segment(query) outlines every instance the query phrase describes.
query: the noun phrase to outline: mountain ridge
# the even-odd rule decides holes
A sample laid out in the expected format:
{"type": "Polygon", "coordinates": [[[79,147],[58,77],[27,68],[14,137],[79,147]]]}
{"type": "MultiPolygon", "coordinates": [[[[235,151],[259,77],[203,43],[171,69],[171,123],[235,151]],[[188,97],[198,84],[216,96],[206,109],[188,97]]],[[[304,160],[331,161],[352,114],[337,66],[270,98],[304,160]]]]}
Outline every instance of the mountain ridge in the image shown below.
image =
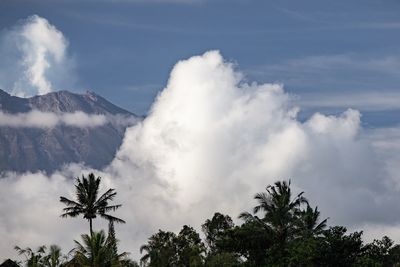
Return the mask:
{"type": "MultiPolygon", "coordinates": [[[[52,128],[36,128],[0,126],[0,172],[14,171],[19,172],[28,172],[43,171],[51,173],[69,163],[81,163],[94,168],[101,168],[110,163],[122,142],[125,130],[129,125],[107,122],[106,124],[96,127],[78,127],[63,125],[58,125],[52,128]]],[[[34,110],[57,113],[72,113],[80,111],[89,114],[105,115],[109,117],[113,115],[120,115],[140,120],[140,117],[113,104],[101,96],[89,91],[84,94],[78,94],[67,91],[59,91],[27,98],[13,96],[0,89],[0,111],[11,114],[24,113],[34,110]]]]}
{"type": "Polygon", "coordinates": [[[5,110],[10,113],[28,112],[33,109],[36,109],[45,112],[72,112],[81,111],[90,114],[129,114],[135,116],[136,115],[113,104],[99,95],[91,91],[88,91],[84,94],[73,93],[65,90],[52,92],[42,95],[38,95],[26,98],[13,96],[0,88],[0,110],[5,110]],[[14,107],[21,107],[20,111],[14,107]],[[88,104],[86,106],[81,104],[88,104]]]}

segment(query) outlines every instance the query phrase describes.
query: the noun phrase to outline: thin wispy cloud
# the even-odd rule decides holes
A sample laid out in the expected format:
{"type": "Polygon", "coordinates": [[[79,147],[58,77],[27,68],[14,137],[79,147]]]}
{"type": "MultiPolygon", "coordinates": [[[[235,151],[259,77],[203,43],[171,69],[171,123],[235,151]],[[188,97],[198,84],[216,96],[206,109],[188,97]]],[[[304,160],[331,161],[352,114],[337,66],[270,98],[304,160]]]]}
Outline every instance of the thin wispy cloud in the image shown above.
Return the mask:
{"type": "Polygon", "coordinates": [[[400,108],[400,88],[392,88],[393,83],[400,84],[400,57],[393,55],[378,57],[363,57],[362,55],[350,54],[345,55],[329,55],[311,56],[289,60],[280,63],[258,66],[250,69],[246,72],[249,76],[254,77],[259,80],[270,80],[283,83],[287,89],[299,95],[298,102],[301,106],[310,107],[337,107],[342,108],[351,107],[367,111],[391,110],[400,108]],[[298,87],[302,89],[297,91],[298,87]]]}
{"type": "Polygon", "coordinates": [[[67,113],[59,114],[34,110],[26,113],[9,114],[0,111],[0,126],[5,127],[11,127],[38,128],[52,128],[58,125],[62,124],[67,126],[82,127],[87,128],[93,127],[97,127],[103,125],[107,122],[105,115],[89,115],[82,112],[67,113]]]}
{"type": "Polygon", "coordinates": [[[376,22],[366,21],[368,22],[351,23],[353,24],[343,26],[344,29],[357,29],[372,30],[376,29],[385,30],[395,30],[400,29],[400,22],[398,21],[386,21],[376,22]]]}
{"type": "Polygon", "coordinates": [[[303,93],[299,96],[294,98],[296,103],[302,107],[309,108],[349,108],[349,107],[365,111],[381,111],[400,110],[400,88],[399,91],[382,91],[384,92],[376,91],[350,92],[332,92],[320,93],[316,92],[310,93],[303,93]]]}
{"type": "MultiPolygon", "coordinates": [[[[101,25],[114,26],[112,27],[125,28],[131,30],[161,33],[179,34],[188,35],[196,35],[200,34],[205,35],[211,35],[210,31],[200,28],[190,28],[185,25],[172,25],[149,22],[140,22],[131,17],[126,17],[119,15],[105,14],[101,15],[97,14],[88,14],[82,15],[74,13],[66,13],[72,17],[84,21],[93,23],[101,25]]],[[[230,34],[224,32],[219,34],[230,34]]]]}
{"type": "Polygon", "coordinates": [[[24,113],[14,113],[16,114],[5,113],[0,111],[0,127],[23,128],[53,128],[60,125],[82,128],[90,128],[102,126],[108,123],[114,124],[120,126],[131,126],[138,122],[138,118],[119,114],[115,115],[107,115],[89,114],[79,111],[71,113],[62,113],[44,112],[36,110],[24,113]]]}
{"type": "Polygon", "coordinates": [[[149,23],[135,22],[130,19],[119,16],[112,16],[108,15],[104,16],[99,16],[94,14],[90,15],[91,14],[81,15],[77,14],[73,13],[75,14],[70,14],[70,16],[83,20],[92,22],[98,24],[119,27],[127,28],[136,30],[147,31],[159,32],[176,33],[185,33],[183,34],[189,33],[189,30],[183,29],[185,28],[162,25],[158,25],[149,23]]]}
{"type": "Polygon", "coordinates": [[[80,20],[97,24],[129,29],[132,30],[161,33],[166,33],[188,35],[196,35],[194,36],[203,35],[210,36],[214,35],[237,36],[237,35],[244,36],[252,36],[267,33],[293,32],[291,30],[272,28],[260,28],[244,29],[232,28],[226,29],[202,27],[201,25],[191,26],[187,24],[169,24],[168,21],[157,22],[149,21],[138,21],[131,17],[118,14],[113,14],[105,13],[107,14],[88,13],[83,15],[73,12],[65,12],[69,16],[80,20]]]}
{"type": "Polygon", "coordinates": [[[306,22],[311,22],[316,23],[314,22],[321,23],[327,23],[319,19],[317,19],[309,14],[307,14],[304,12],[299,11],[290,9],[288,8],[280,7],[276,7],[277,10],[289,17],[296,20],[306,22]]]}
{"type": "Polygon", "coordinates": [[[282,74],[287,73],[287,76],[299,74],[321,74],[326,73],[330,74],[335,71],[341,71],[346,72],[350,70],[353,71],[365,71],[396,76],[400,73],[400,58],[396,55],[390,55],[377,58],[378,57],[364,57],[364,55],[346,54],[341,54],[337,55],[324,55],[310,56],[288,60],[282,62],[277,64],[261,65],[248,70],[249,74],[260,76],[265,75],[282,74]]]}
{"type": "Polygon", "coordinates": [[[134,85],[127,86],[123,89],[131,91],[145,92],[152,91],[150,92],[159,91],[163,88],[163,85],[154,83],[152,83],[148,84],[134,85]]]}

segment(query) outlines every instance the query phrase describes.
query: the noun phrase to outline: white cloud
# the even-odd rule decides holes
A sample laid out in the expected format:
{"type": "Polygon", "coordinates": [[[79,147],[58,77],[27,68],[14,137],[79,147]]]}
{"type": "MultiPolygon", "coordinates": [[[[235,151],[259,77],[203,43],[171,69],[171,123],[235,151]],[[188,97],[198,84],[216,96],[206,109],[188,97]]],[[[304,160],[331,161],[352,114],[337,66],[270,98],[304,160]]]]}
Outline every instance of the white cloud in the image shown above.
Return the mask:
{"type": "MultiPolygon", "coordinates": [[[[224,62],[218,52],[210,52],[178,63],[173,69],[168,85],[158,97],[148,117],[141,123],[127,130],[124,143],[108,171],[119,177],[132,177],[132,181],[124,179],[125,187],[132,186],[132,190],[121,193],[128,195],[122,199],[131,199],[129,214],[134,214],[135,221],[144,226],[140,241],[158,228],[175,229],[185,223],[191,223],[197,226],[215,210],[226,212],[235,217],[239,212],[250,209],[254,204],[252,195],[278,179],[291,179],[298,190],[304,190],[312,202],[319,205],[325,216],[331,216],[331,223],[339,223],[354,227],[365,223],[384,224],[391,220],[399,221],[399,216],[393,214],[399,199],[397,189],[392,187],[394,180],[399,180],[398,175],[388,174],[370,141],[363,138],[359,111],[349,110],[339,116],[326,116],[317,113],[303,124],[296,119],[297,108],[292,105],[292,98],[284,92],[280,84],[245,84],[241,79],[242,75],[234,70],[232,65],[224,62]]],[[[136,242],[134,247],[138,247],[140,242],[136,242]]]]}
{"type": "Polygon", "coordinates": [[[67,53],[68,43],[63,34],[45,19],[37,15],[32,15],[18,25],[4,32],[0,38],[0,54],[2,58],[0,65],[1,71],[0,75],[1,81],[0,86],[4,89],[15,95],[24,97],[39,94],[45,94],[54,90],[65,89],[73,84],[75,79],[72,71],[74,63],[67,53]]]}
{"type": "Polygon", "coordinates": [[[400,82],[399,78],[400,58],[396,55],[388,55],[379,57],[359,54],[335,54],[333,55],[321,55],[292,59],[274,64],[267,64],[262,66],[258,66],[248,70],[249,74],[261,80],[269,80],[283,82],[289,89],[298,93],[300,97],[298,102],[302,107],[323,108],[327,107],[337,108],[350,107],[359,109],[363,111],[377,111],[399,109],[399,92],[398,88],[393,88],[393,84],[397,84],[400,82]]]}
{"type": "Polygon", "coordinates": [[[33,110],[29,112],[13,114],[0,112],[0,126],[7,127],[15,127],[38,128],[52,128],[60,124],[68,126],[72,126],[76,127],[85,128],[95,127],[103,125],[107,123],[107,119],[105,115],[86,114],[86,113],[79,111],[72,113],[60,113],[42,112],[37,110],[33,110]]]}
{"type": "Polygon", "coordinates": [[[356,23],[352,25],[347,25],[347,28],[345,25],[345,28],[361,29],[377,29],[381,30],[381,29],[385,30],[389,30],[391,29],[395,30],[400,28],[400,22],[398,21],[389,21],[387,22],[366,22],[356,23]]]}
{"type": "Polygon", "coordinates": [[[17,113],[15,114],[0,112],[0,127],[27,128],[52,128],[58,125],[62,125],[83,128],[89,128],[101,126],[110,123],[119,126],[131,126],[138,122],[138,118],[134,116],[129,116],[120,114],[112,115],[92,114],[88,114],[81,111],[70,113],[60,113],[44,112],[36,110],[34,110],[24,113],[17,113]]]}
{"type": "MultiPolygon", "coordinates": [[[[317,113],[304,123],[296,119],[297,109],[288,95],[279,84],[248,84],[243,82],[241,73],[235,70],[232,64],[225,62],[218,52],[212,51],[177,63],[173,69],[167,86],[158,96],[148,116],[142,121],[126,131],[124,141],[112,164],[103,171],[93,170],[104,179],[104,187],[115,187],[119,195],[116,202],[124,204],[118,215],[128,221],[126,225],[116,226],[122,249],[131,252],[137,258],[139,246],[145,242],[148,236],[159,229],[176,230],[184,224],[190,224],[198,228],[205,219],[211,217],[214,211],[221,211],[235,217],[242,211],[249,210],[254,206],[253,195],[278,179],[291,179],[295,190],[304,190],[311,203],[318,204],[324,215],[331,217],[330,223],[339,223],[355,228],[363,226],[386,225],[400,223],[400,213],[397,204],[400,200],[399,188],[395,186],[400,180],[397,172],[392,169],[399,167],[385,164],[399,149],[386,146],[392,153],[379,152],[374,144],[380,134],[371,135],[360,127],[360,112],[349,110],[339,116],[325,116],[317,113]]],[[[79,165],[71,165],[50,177],[39,174],[12,175],[0,181],[0,212],[7,215],[0,218],[0,230],[3,240],[0,249],[2,257],[13,256],[12,248],[15,244],[35,246],[52,241],[71,249],[70,240],[86,229],[86,221],[79,219],[60,220],[57,216],[62,211],[58,201],[58,195],[73,196],[73,181],[62,178],[76,176],[90,171],[79,165]]],[[[96,229],[105,225],[96,221],[96,229]]]]}
{"type": "Polygon", "coordinates": [[[352,85],[362,82],[367,81],[373,76],[393,78],[397,77],[399,73],[400,59],[397,55],[388,55],[379,57],[375,57],[359,54],[334,54],[330,55],[319,55],[290,59],[280,63],[262,65],[254,67],[248,70],[248,73],[257,77],[277,77],[286,81],[297,83],[300,85],[306,85],[319,84],[328,82],[333,84],[347,82],[352,82],[352,85]],[[348,76],[349,72],[353,74],[352,78],[356,77],[359,78],[355,81],[350,80],[348,76]],[[366,74],[370,75],[366,77],[361,76],[366,74]]]}
{"type": "Polygon", "coordinates": [[[140,121],[141,119],[142,118],[131,115],[116,114],[112,115],[106,115],[107,121],[115,126],[120,127],[126,127],[134,125],[140,121]]]}
{"type": "Polygon", "coordinates": [[[311,93],[302,93],[295,101],[302,107],[309,108],[346,108],[350,107],[364,111],[387,111],[400,109],[400,92],[394,91],[364,91],[360,92],[339,92],[317,93],[319,92],[311,93]]]}
{"type": "Polygon", "coordinates": [[[63,247],[65,253],[68,249],[73,246],[73,238],[77,239],[79,236],[79,232],[85,231],[87,227],[84,223],[76,221],[72,221],[68,224],[63,224],[63,219],[59,217],[62,206],[59,202],[59,196],[69,193],[73,190],[71,183],[64,175],[56,174],[49,177],[42,173],[37,173],[33,174],[29,173],[18,175],[14,173],[10,173],[3,176],[0,180],[0,208],[1,212],[0,221],[0,234],[2,237],[2,242],[0,242],[0,260],[8,258],[17,258],[17,253],[12,251],[15,245],[19,245],[23,247],[28,246],[36,248],[37,244],[41,242],[48,244],[57,243],[63,247]]]}

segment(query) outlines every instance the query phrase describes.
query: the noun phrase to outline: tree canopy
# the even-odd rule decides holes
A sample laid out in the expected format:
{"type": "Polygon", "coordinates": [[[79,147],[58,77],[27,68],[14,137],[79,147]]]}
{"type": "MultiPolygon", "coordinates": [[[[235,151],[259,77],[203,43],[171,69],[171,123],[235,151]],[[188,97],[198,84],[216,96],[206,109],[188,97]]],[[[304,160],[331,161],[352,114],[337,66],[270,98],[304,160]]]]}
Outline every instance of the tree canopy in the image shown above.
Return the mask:
{"type": "MultiPolygon", "coordinates": [[[[184,225],[178,233],[160,230],[149,237],[148,242],[140,247],[141,258],[140,262],[143,267],[217,267],[310,266],[369,266],[380,267],[400,266],[400,246],[386,236],[381,239],[366,243],[362,239],[363,232],[348,232],[345,226],[328,226],[328,218],[323,219],[317,207],[313,207],[305,197],[303,192],[293,193],[289,181],[279,181],[266,187],[265,191],[257,193],[254,198],[256,204],[251,212],[242,212],[239,216],[243,223],[236,225],[230,216],[217,212],[209,219],[205,220],[201,227],[204,236],[203,240],[198,232],[192,226],[184,225]]],[[[118,242],[114,222],[125,223],[122,219],[109,215],[108,212],[117,210],[121,205],[109,205],[116,195],[115,189],[109,189],[100,196],[99,192],[101,178],[91,174],[76,179],[76,200],[70,200],[64,197],[59,198],[67,207],[63,209],[62,217],[75,217],[81,215],[90,222],[90,234],[81,234],[81,241],[75,241],[75,247],[68,254],[63,254],[61,248],[56,245],[41,246],[36,249],[15,247],[19,255],[24,256],[24,260],[18,263],[10,260],[5,261],[1,266],[60,267],[88,266],[93,267],[136,267],[140,265],[129,258],[129,253],[118,252],[118,242]],[[93,232],[92,221],[98,216],[109,220],[108,234],[103,230],[93,232]]]]}
{"type": "Polygon", "coordinates": [[[101,176],[96,178],[94,174],[90,173],[86,178],[83,174],[81,179],[76,177],[75,193],[77,201],[71,200],[65,197],[61,196],[59,200],[67,206],[63,211],[64,213],[60,217],[76,217],[83,214],[83,218],[89,220],[90,230],[90,234],[93,234],[92,220],[99,216],[109,221],[120,223],[125,223],[125,221],[119,218],[109,215],[108,212],[116,210],[122,206],[121,204],[115,205],[109,205],[109,202],[113,200],[117,194],[114,189],[109,189],[99,197],[99,188],[101,180],[101,176]]]}

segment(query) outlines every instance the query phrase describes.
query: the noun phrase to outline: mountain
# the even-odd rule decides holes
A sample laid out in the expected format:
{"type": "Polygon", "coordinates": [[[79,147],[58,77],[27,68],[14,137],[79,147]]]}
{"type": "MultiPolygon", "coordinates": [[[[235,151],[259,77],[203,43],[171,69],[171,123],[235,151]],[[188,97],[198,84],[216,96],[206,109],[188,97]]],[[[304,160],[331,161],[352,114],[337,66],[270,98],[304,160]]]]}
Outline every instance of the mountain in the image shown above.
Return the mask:
{"type": "MultiPolygon", "coordinates": [[[[81,128],[60,124],[52,128],[36,128],[0,126],[0,172],[11,171],[21,172],[42,170],[50,173],[60,168],[66,163],[83,163],[90,167],[101,168],[111,162],[122,141],[127,124],[115,123],[110,121],[101,126],[89,128],[81,128]]],[[[9,95],[6,91],[0,90],[0,111],[8,114],[24,113],[33,110],[38,110],[43,112],[64,113],[71,113],[79,111],[90,114],[104,115],[108,117],[116,116],[129,117],[131,122],[141,120],[138,116],[114,105],[102,97],[92,92],[88,92],[84,94],[77,94],[66,91],[59,91],[29,98],[22,98],[9,95]]]]}

